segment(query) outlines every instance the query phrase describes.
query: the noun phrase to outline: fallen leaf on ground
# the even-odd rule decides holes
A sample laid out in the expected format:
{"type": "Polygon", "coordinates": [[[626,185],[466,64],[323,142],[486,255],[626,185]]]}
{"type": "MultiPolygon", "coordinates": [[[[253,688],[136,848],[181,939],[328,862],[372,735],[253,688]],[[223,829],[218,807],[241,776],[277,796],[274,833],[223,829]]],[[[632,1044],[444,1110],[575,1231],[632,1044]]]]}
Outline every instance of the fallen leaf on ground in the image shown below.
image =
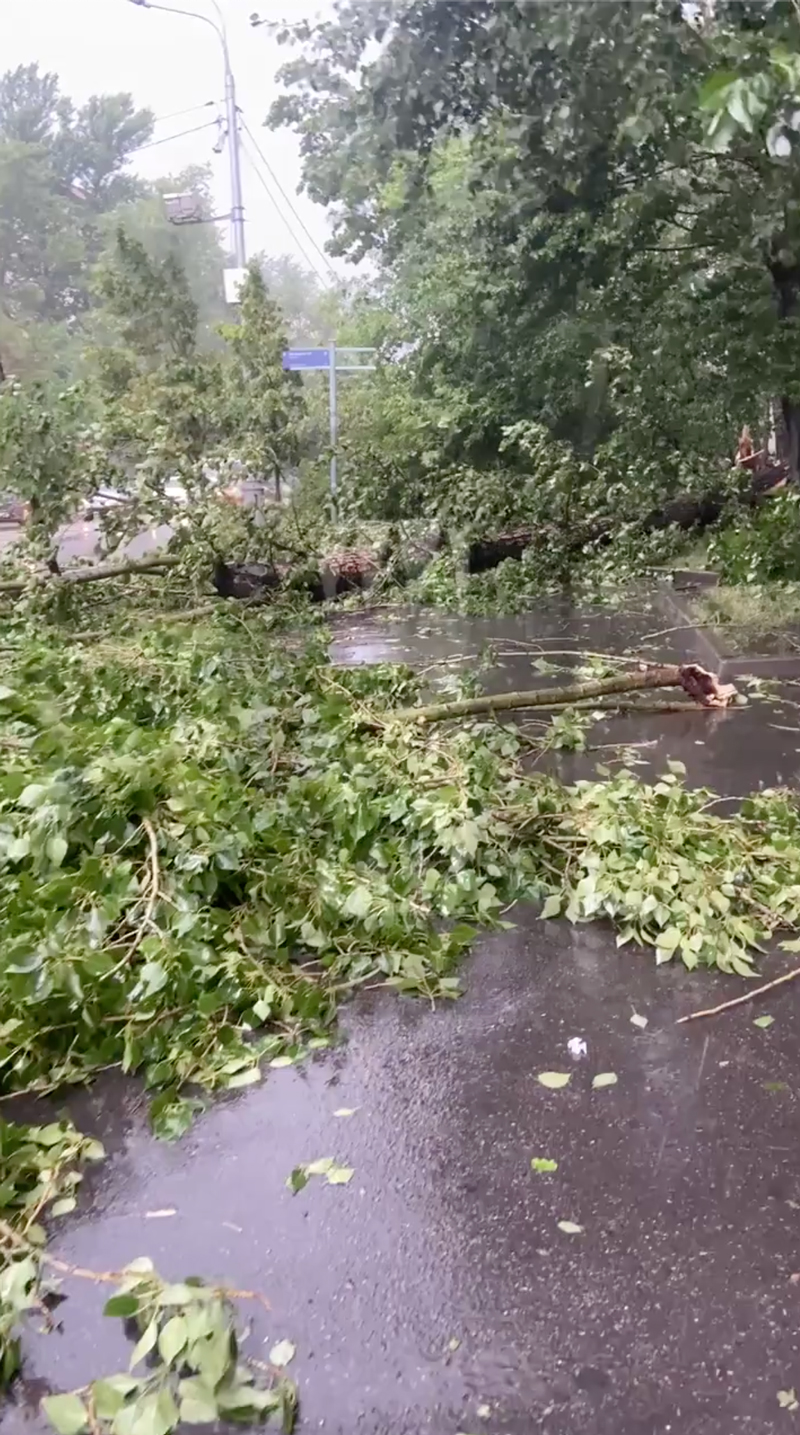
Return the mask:
{"type": "Polygon", "coordinates": [[[269,1066],[274,1069],[288,1067],[294,1064],[293,1058],[287,1055],[282,1055],[274,1058],[269,1062],[269,1066]]]}
{"type": "Polygon", "coordinates": [[[41,1402],[44,1413],[60,1435],[76,1435],[88,1429],[88,1415],[83,1403],[75,1393],[69,1393],[46,1397],[41,1402]]]}
{"type": "Polygon", "coordinates": [[[285,1183],[294,1195],[304,1188],[308,1183],[308,1176],[306,1168],[302,1166],[298,1166],[293,1169],[287,1178],[285,1183]]]}
{"type": "Polygon", "coordinates": [[[637,1027],[643,1029],[648,1025],[648,1018],[637,1013],[634,1013],[630,1019],[631,1023],[637,1027]]]}
{"type": "Polygon", "coordinates": [[[489,1418],[491,1411],[491,1407],[487,1404],[483,1404],[477,1407],[477,1414],[479,1418],[484,1419],[489,1418]]]}
{"type": "Polygon", "coordinates": [[[334,1166],[334,1158],[325,1157],[327,1158],[319,1158],[307,1164],[305,1168],[307,1175],[319,1175],[329,1173],[334,1166]]]}
{"type": "Polygon", "coordinates": [[[343,1166],[339,1166],[334,1164],[327,1174],[327,1183],[334,1185],[344,1185],[349,1183],[354,1174],[354,1169],[343,1166]]]}
{"type": "Polygon", "coordinates": [[[355,1114],[358,1108],[349,1108],[343,1107],[334,1111],[334,1116],[340,1118],[348,1118],[355,1114]]]}
{"type": "Polygon", "coordinates": [[[767,1014],[754,1018],[753,1025],[762,1029],[766,1029],[772,1025],[775,1019],[772,1015],[765,1015],[767,1014]]]}
{"type": "Polygon", "coordinates": [[[285,1339],[273,1345],[269,1353],[269,1359],[272,1364],[279,1367],[284,1367],[288,1365],[294,1357],[296,1350],[295,1345],[287,1339],[285,1339]]]}
{"type": "Polygon", "coordinates": [[[450,1352],[454,1352],[458,1350],[461,1344],[461,1342],[458,1338],[454,1337],[449,1340],[448,1345],[448,1349],[450,1352]]]}
{"type": "Polygon", "coordinates": [[[609,1087],[617,1084],[618,1080],[616,1073],[610,1072],[596,1074],[593,1079],[592,1084],[593,1089],[599,1089],[605,1087],[609,1087]]]}
{"type": "Polygon", "coordinates": [[[558,1162],[548,1158],[533,1157],[530,1162],[532,1170],[538,1174],[555,1172],[558,1168],[558,1162]]]}
{"type": "Polygon", "coordinates": [[[565,1087],[571,1079],[571,1073],[560,1072],[556,1071],[543,1071],[538,1074],[537,1080],[544,1086],[550,1089],[559,1089],[565,1087]]]}
{"type": "Polygon", "coordinates": [[[790,1411],[796,1411],[799,1407],[794,1388],[786,1390],[778,1390],[777,1397],[779,1406],[790,1411]]]}
{"type": "Polygon", "coordinates": [[[557,1223],[558,1227],[563,1233],[572,1235],[583,1233],[584,1228],[580,1225],[570,1221],[564,1220],[557,1223]]]}

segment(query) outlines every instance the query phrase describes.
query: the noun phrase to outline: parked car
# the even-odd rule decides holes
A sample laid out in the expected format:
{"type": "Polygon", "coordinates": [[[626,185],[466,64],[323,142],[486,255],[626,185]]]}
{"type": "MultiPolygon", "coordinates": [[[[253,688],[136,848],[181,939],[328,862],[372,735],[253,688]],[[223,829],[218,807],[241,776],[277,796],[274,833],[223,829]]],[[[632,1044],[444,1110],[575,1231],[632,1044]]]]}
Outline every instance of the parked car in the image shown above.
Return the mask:
{"type": "Polygon", "coordinates": [[[89,520],[96,516],[129,500],[130,496],[121,491],[107,487],[101,487],[95,494],[91,495],[82,508],[80,516],[85,520],[89,520]]]}
{"type": "Polygon", "coordinates": [[[0,523],[7,524],[22,525],[27,521],[29,514],[29,504],[9,493],[0,493],[0,523]]]}

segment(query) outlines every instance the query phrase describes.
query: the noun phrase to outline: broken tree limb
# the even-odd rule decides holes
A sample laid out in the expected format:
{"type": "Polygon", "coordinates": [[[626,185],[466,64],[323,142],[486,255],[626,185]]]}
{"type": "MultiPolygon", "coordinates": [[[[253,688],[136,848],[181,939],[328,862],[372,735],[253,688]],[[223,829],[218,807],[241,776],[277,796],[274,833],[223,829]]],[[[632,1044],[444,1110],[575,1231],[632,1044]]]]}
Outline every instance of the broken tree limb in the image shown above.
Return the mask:
{"type": "Polygon", "coordinates": [[[713,1007],[699,1010],[679,1018],[675,1024],[684,1024],[691,1021],[719,1014],[727,1010],[749,1002],[795,979],[800,977],[800,966],[769,982],[751,990],[738,997],[719,1004],[713,1007]]]}
{"type": "Polygon", "coordinates": [[[544,688],[395,710],[382,715],[381,723],[393,721],[413,722],[422,725],[454,718],[504,712],[529,708],[542,708],[566,705],[601,697],[662,688],[680,687],[701,706],[712,708],[726,707],[736,693],[732,685],[720,685],[715,676],[696,664],[650,666],[639,672],[619,674],[613,677],[576,684],[561,688],[544,688]]]}
{"type": "Polygon", "coordinates": [[[627,716],[637,714],[653,715],[658,714],[678,714],[699,713],[709,710],[695,701],[641,701],[634,699],[630,701],[611,699],[585,700],[567,704],[562,703],[548,704],[546,709],[570,706],[579,711],[597,711],[611,716],[618,715],[627,716]]]}
{"type": "Polygon", "coordinates": [[[99,564],[82,568],[67,569],[56,575],[49,573],[32,576],[27,582],[18,580],[0,583],[0,595],[19,596],[29,587],[42,587],[54,582],[80,584],[162,570],[177,566],[181,560],[178,555],[165,554],[157,557],[114,564],[99,564]]]}

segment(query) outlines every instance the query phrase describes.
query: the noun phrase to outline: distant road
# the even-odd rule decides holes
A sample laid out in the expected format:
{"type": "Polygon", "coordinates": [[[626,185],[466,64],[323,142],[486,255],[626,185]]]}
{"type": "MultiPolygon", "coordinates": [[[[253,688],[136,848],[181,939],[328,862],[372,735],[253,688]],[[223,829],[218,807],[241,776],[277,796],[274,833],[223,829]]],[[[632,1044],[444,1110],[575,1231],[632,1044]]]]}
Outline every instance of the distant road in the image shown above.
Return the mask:
{"type": "MultiPolygon", "coordinates": [[[[101,529],[93,520],[77,520],[61,530],[58,552],[58,561],[63,568],[78,561],[100,556],[101,529]]],[[[131,541],[124,550],[125,556],[134,559],[139,559],[165,545],[173,533],[169,525],[160,525],[154,529],[144,531],[131,541]]],[[[0,553],[8,547],[22,534],[21,526],[14,524],[0,524],[0,553]]]]}

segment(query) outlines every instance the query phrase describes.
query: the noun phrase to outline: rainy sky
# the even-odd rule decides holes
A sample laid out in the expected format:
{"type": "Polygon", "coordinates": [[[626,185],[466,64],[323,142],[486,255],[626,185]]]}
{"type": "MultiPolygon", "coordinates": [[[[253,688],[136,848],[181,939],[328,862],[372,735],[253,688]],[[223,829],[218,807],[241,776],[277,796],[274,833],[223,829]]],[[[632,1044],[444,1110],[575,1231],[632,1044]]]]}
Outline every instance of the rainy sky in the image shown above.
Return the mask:
{"type": "MultiPolygon", "coordinates": [[[[150,107],[159,119],[153,138],[166,141],[139,153],[136,165],[147,178],[175,172],[192,163],[212,163],[215,194],[221,214],[228,212],[227,157],[212,152],[219,133],[214,123],[223,99],[223,70],[219,43],[210,28],[199,21],[144,9],[122,0],[0,0],[0,67],[4,70],[34,61],[59,75],[63,92],[79,103],[94,93],[130,91],[139,105],[150,107]],[[196,126],[208,127],[173,141],[169,137],[196,126]]],[[[240,107],[247,127],[320,249],[328,233],[324,211],[296,193],[300,172],[297,142],[289,132],[273,133],[262,125],[276,90],[275,71],[287,56],[263,27],[253,30],[248,19],[254,9],[270,20],[310,18],[328,9],[328,0],[217,0],[226,21],[240,107]]],[[[248,252],[291,253],[302,265],[325,272],[323,262],[290,212],[287,217],[297,236],[286,227],[287,207],[246,133],[243,169],[248,252]],[[266,193],[265,181],[275,194],[281,214],[266,193]]],[[[181,0],[186,7],[214,15],[209,0],[181,0]]]]}

